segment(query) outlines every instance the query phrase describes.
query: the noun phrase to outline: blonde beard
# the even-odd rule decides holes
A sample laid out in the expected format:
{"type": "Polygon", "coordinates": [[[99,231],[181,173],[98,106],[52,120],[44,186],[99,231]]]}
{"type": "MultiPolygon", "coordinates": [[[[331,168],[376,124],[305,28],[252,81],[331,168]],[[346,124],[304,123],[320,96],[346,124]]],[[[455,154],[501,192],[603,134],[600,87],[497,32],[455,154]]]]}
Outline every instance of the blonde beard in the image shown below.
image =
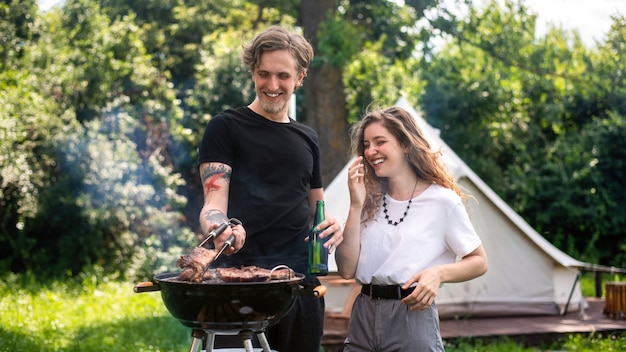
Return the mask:
{"type": "Polygon", "coordinates": [[[270,114],[275,114],[279,113],[283,111],[287,105],[288,101],[282,101],[274,103],[268,103],[263,100],[263,99],[259,98],[260,105],[263,111],[270,114]]]}

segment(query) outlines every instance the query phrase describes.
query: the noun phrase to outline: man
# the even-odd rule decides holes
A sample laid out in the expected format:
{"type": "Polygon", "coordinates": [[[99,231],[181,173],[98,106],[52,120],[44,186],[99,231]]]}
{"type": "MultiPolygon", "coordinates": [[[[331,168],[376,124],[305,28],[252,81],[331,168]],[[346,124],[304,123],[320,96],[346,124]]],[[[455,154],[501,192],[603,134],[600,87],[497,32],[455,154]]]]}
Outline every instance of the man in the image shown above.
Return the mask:
{"type": "MultiPolygon", "coordinates": [[[[199,168],[204,190],[204,205],[200,213],[200,221],[203,231],[207,233],[230,218],[238,218],[243,225],[229,228],[215,240],[217,248],[232,233],[236,237],[233,247],[215,264],[226,267],[238,267],[242,265],[256,265],[267,269],[283,263],[299,273],[307,273],[308,259],[307,235],[317,200],[323,200],[318,137],[314,130],[289,118],[288,109],[290,98],[295,90],[301,86],[313,54],[311,46],[302,36],[290,33],[278,26],[273,26],[258,34],[244,49],[241,60],[250,70],[255,87],[256,97],[250,105],[227,110],[213,117],[206,127],[199,151],[199,168]]],[[[324,320],[324,300],[319,298],[298,296],[294,306],[286,317],[266,332],[271,348],[283,352],[319,352],[324,320]]],[[[328,217],[318,228],[326,228],[321,237],[330,237],[326,245],[331,252],[342,242],[342,229],[335,219],[328,217]]],[[[241,339],[216,335],[215,347],[242,347],[241,339]]],[[[318,277],[306,275],[305,284],[319,285],[318,277]]]]}

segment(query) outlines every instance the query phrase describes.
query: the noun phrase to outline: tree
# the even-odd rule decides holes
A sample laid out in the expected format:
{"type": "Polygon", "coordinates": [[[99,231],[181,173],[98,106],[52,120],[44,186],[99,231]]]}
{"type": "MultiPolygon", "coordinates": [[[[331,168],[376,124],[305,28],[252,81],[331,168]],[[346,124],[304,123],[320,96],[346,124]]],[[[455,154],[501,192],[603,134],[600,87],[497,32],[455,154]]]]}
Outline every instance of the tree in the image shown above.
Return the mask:
{"type": "Polygon", "coordinates": [[[0,70],[4,70],[11,67],[11,63],[16,63],[23,55],[23,48],[28,45],[32,40],[36,40],[38,33],[34,30],[37,10],[36,0],[5,0],[0,5],[0,32],[2,35],[0,38],[0,70]]]}
{"type": "MultiPolygon", "coordinates": [[[[331,178],[343,165],[348,158],[347,129],[347,112],[345,104],[345,97],[341,62],[333,62],[331,58],[323,56],[320,50],[320,35],[322,43],[326,40],[320,33],[320,28],[325,21],[329,21],[329,29],[340,41],[349,41],[354,39],[347,36],[341,29],[333,31],[333,23],[339,26],[341,22],[334,22],[336,5],[334,0],[317,1],[313,0],[302,0],[300,11],[304,34],[311,42],[315,52],[316,57],[308,71],[308,76],[305,81],[304,86],[306,116],[304,120],[318,132],[320,139],[320,143],[323,181],[326,185],[331,178]]],[[[342,53],[343,47],[335,47],[336,52],[342,53]]]]}
{"type": "Polygon", "coordinates": [[[377,95],[362,91],[355,101],[348,101],[345,84],[346,72],[351,62],[359,61],[357,56],[367,47],[371,58],[373,48],[380,50],[379,55],[383,56],[386,65],[393,66],[396,61],[406,60],[414,54],[417,43],[420,38],[414,24],[423,16],[425,9],[438,6],[439,0],[410,1],[405,8],[387,0],[365,1],[358,0],[344,1],[325,0],[321,1],[301,0],[300,17],[305,36],[312,42],[316,57],[309,71],[304,87],[306,114],[305,121],[316,129],[320,135],[320,147],[322,151],[323,178],[326,185],[345,164],[349,156],[348,130],[349,122],[359,118],[348,113],[361,110],[377,100],[381,104],[396,100],[399,96],[392,96],[396,90],[377,95]]]}
{"type": "Polygon", "coordinates": [[[554,29],[542,38],[534,39],[534,16],[520,3],[506,2],[504,8],[493,2],[481,12],[471,9],[469,19],[452,32],[455,40],[438,53],[434,54],[424,71],[427,82],[425,93],[420,100],[428,120],[442,130],[443,137],[497,193],[547,239],[573,256],[601,264],[624,266],[622,250],[600,245],[601,239],[607,236],[623,238],[621,220],[615,210],[624,200],[599,188],[600,181],[615,190],[620,174],[612,165],[623,157],[606,143],[618,145],[615,138],[623,134],[620,104],[616,104],[623,81],[619,72],[623,71],[621,45],[613,46],[616,42],[624,42],[623,34],[614,26],[611,37],[615,39],[610,49],[602,51],[604,60],[584,46],[577,35],[554,29]]]}
{"type": "Polygon", "coordinates": [[[173,172],[167,149],[172,137],[171,128],[181,116],[171,85],[153,66],[141,43],[139,31],[130,15],[110,23],[93,1],[77,0],[67,2],[63,11],[48,12],[40,41],[26,47],[20,63],[24,68],[22,72],[4,71],[3,76],[16,78],[7,82],[6,110],[7,144],[2,144],[20,160],[3,159],[3,180],[6,190],[30,190],[29,198],[2,197],[10,202],[3,209],[3,235],[0,241],[9,245],[9,250],[0,252],[5,266],[15,270],[32,270],[47,276],[79,272],[89,265],[105,266],[108,274],[129,275],[145,275],[161,265],[173,266],[182,244],[191,243],[191,230],[185,227],[180,211],[187,201],[176,192],[183,184],[180,175],[173,172]],[[34,92],[24,89],[24,84],[37,88],[34,92]],[[27,182],[17,177],[19,171],[29,171],[22,176],[27,182]],[[19,204],[32,205],[20,209],[19,204]]]}

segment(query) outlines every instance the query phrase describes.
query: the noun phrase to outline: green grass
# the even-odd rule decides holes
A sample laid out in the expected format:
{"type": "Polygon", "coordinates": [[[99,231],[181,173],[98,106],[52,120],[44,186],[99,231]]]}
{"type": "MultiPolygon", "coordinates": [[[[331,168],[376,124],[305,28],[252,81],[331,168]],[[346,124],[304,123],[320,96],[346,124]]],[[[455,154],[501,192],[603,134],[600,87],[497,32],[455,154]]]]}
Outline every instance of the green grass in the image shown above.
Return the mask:
{"type": "Polygon", "coordinates": [[[626,332],[619,332],[615,333],[605,332],[607,333],[585,334],[569,334],[558,337],[555,335],[552,339],[547,338],[538,345],[538,342],[530,343],[527,341],[517,341],[507,336],[486,338],[464,338],[445,341],[446,352],[553,352],[599,352],[626,351],[626,332]]]}
{"type": "Polygon", "coordinates": [[[471,339],[462,339],[451,341],[446,341],[445,348],[447,352],[470,352],[479,351],[502,352],[537,352],[544,351],[543,349],[532,347],[524,347],[523,345],[512,340],[507,337],[500,337],[498,338],[489,340],[471,339]]]}
{"type": "Polygon", "coordinates": [[[185,327],[168,313],[161,300],[160,292],[149,292],[137,294],[133,292],[134,283],[106,282],[99,282],[95,279],[82,282],[58,282],[42,285],[34,281],[32,277],[12,275],[0,281],[0,351],[188,351],[191,344],[190,329],[185,327]]]}
{"type": "Polygon", "coordinates": [[[626,333],[622,333],[616,334],[601,334],[588,336],[582,335],[568,335],[562,342],[563,350],[566,351],[589,352],[594,352],[601,351],[605,352],[618,351],[626,351],[626,333]]]}
{"type": "MultiPolygon", "coordinates": [[[[106,351],[188,351],[191,345],[191,330],[185,327],[168,313],[161,300],[160,292],[133,293],[134,283],[102,279],[97,274],[85,275],[81,278],[47,283],[38,282],[33,275],[11,275],[0,279],[0,351],[106,351]]],[[[568,335],[547,346],[529,346],[506,337],[493,338],[488,340],[474,339],[462,339],[446,341],[446,352],[489,351],[493,352],[568,351],[586,352],[605,351],[626,351],[626,333],[615,334],[568,335]]]]}

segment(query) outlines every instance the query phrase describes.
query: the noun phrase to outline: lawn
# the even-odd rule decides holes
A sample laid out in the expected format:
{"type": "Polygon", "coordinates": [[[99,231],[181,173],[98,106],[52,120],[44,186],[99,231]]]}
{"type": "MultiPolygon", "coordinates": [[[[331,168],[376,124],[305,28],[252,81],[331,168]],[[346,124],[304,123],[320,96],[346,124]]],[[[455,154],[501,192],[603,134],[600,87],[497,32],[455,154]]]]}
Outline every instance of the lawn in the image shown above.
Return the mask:
{"type": "Polygon", "coordinates": [[[94,277],[88,277],[79,282],[72,280],[41,285],[31,277],[11,275],[0,281],[0,351],[153,351],[188,351],[191,343],[190,330],[169,315],[161,300],[159,291],[137,294],[133,292],[134,283],[123,283],[111,281],[100,282],[94,277]]]}

